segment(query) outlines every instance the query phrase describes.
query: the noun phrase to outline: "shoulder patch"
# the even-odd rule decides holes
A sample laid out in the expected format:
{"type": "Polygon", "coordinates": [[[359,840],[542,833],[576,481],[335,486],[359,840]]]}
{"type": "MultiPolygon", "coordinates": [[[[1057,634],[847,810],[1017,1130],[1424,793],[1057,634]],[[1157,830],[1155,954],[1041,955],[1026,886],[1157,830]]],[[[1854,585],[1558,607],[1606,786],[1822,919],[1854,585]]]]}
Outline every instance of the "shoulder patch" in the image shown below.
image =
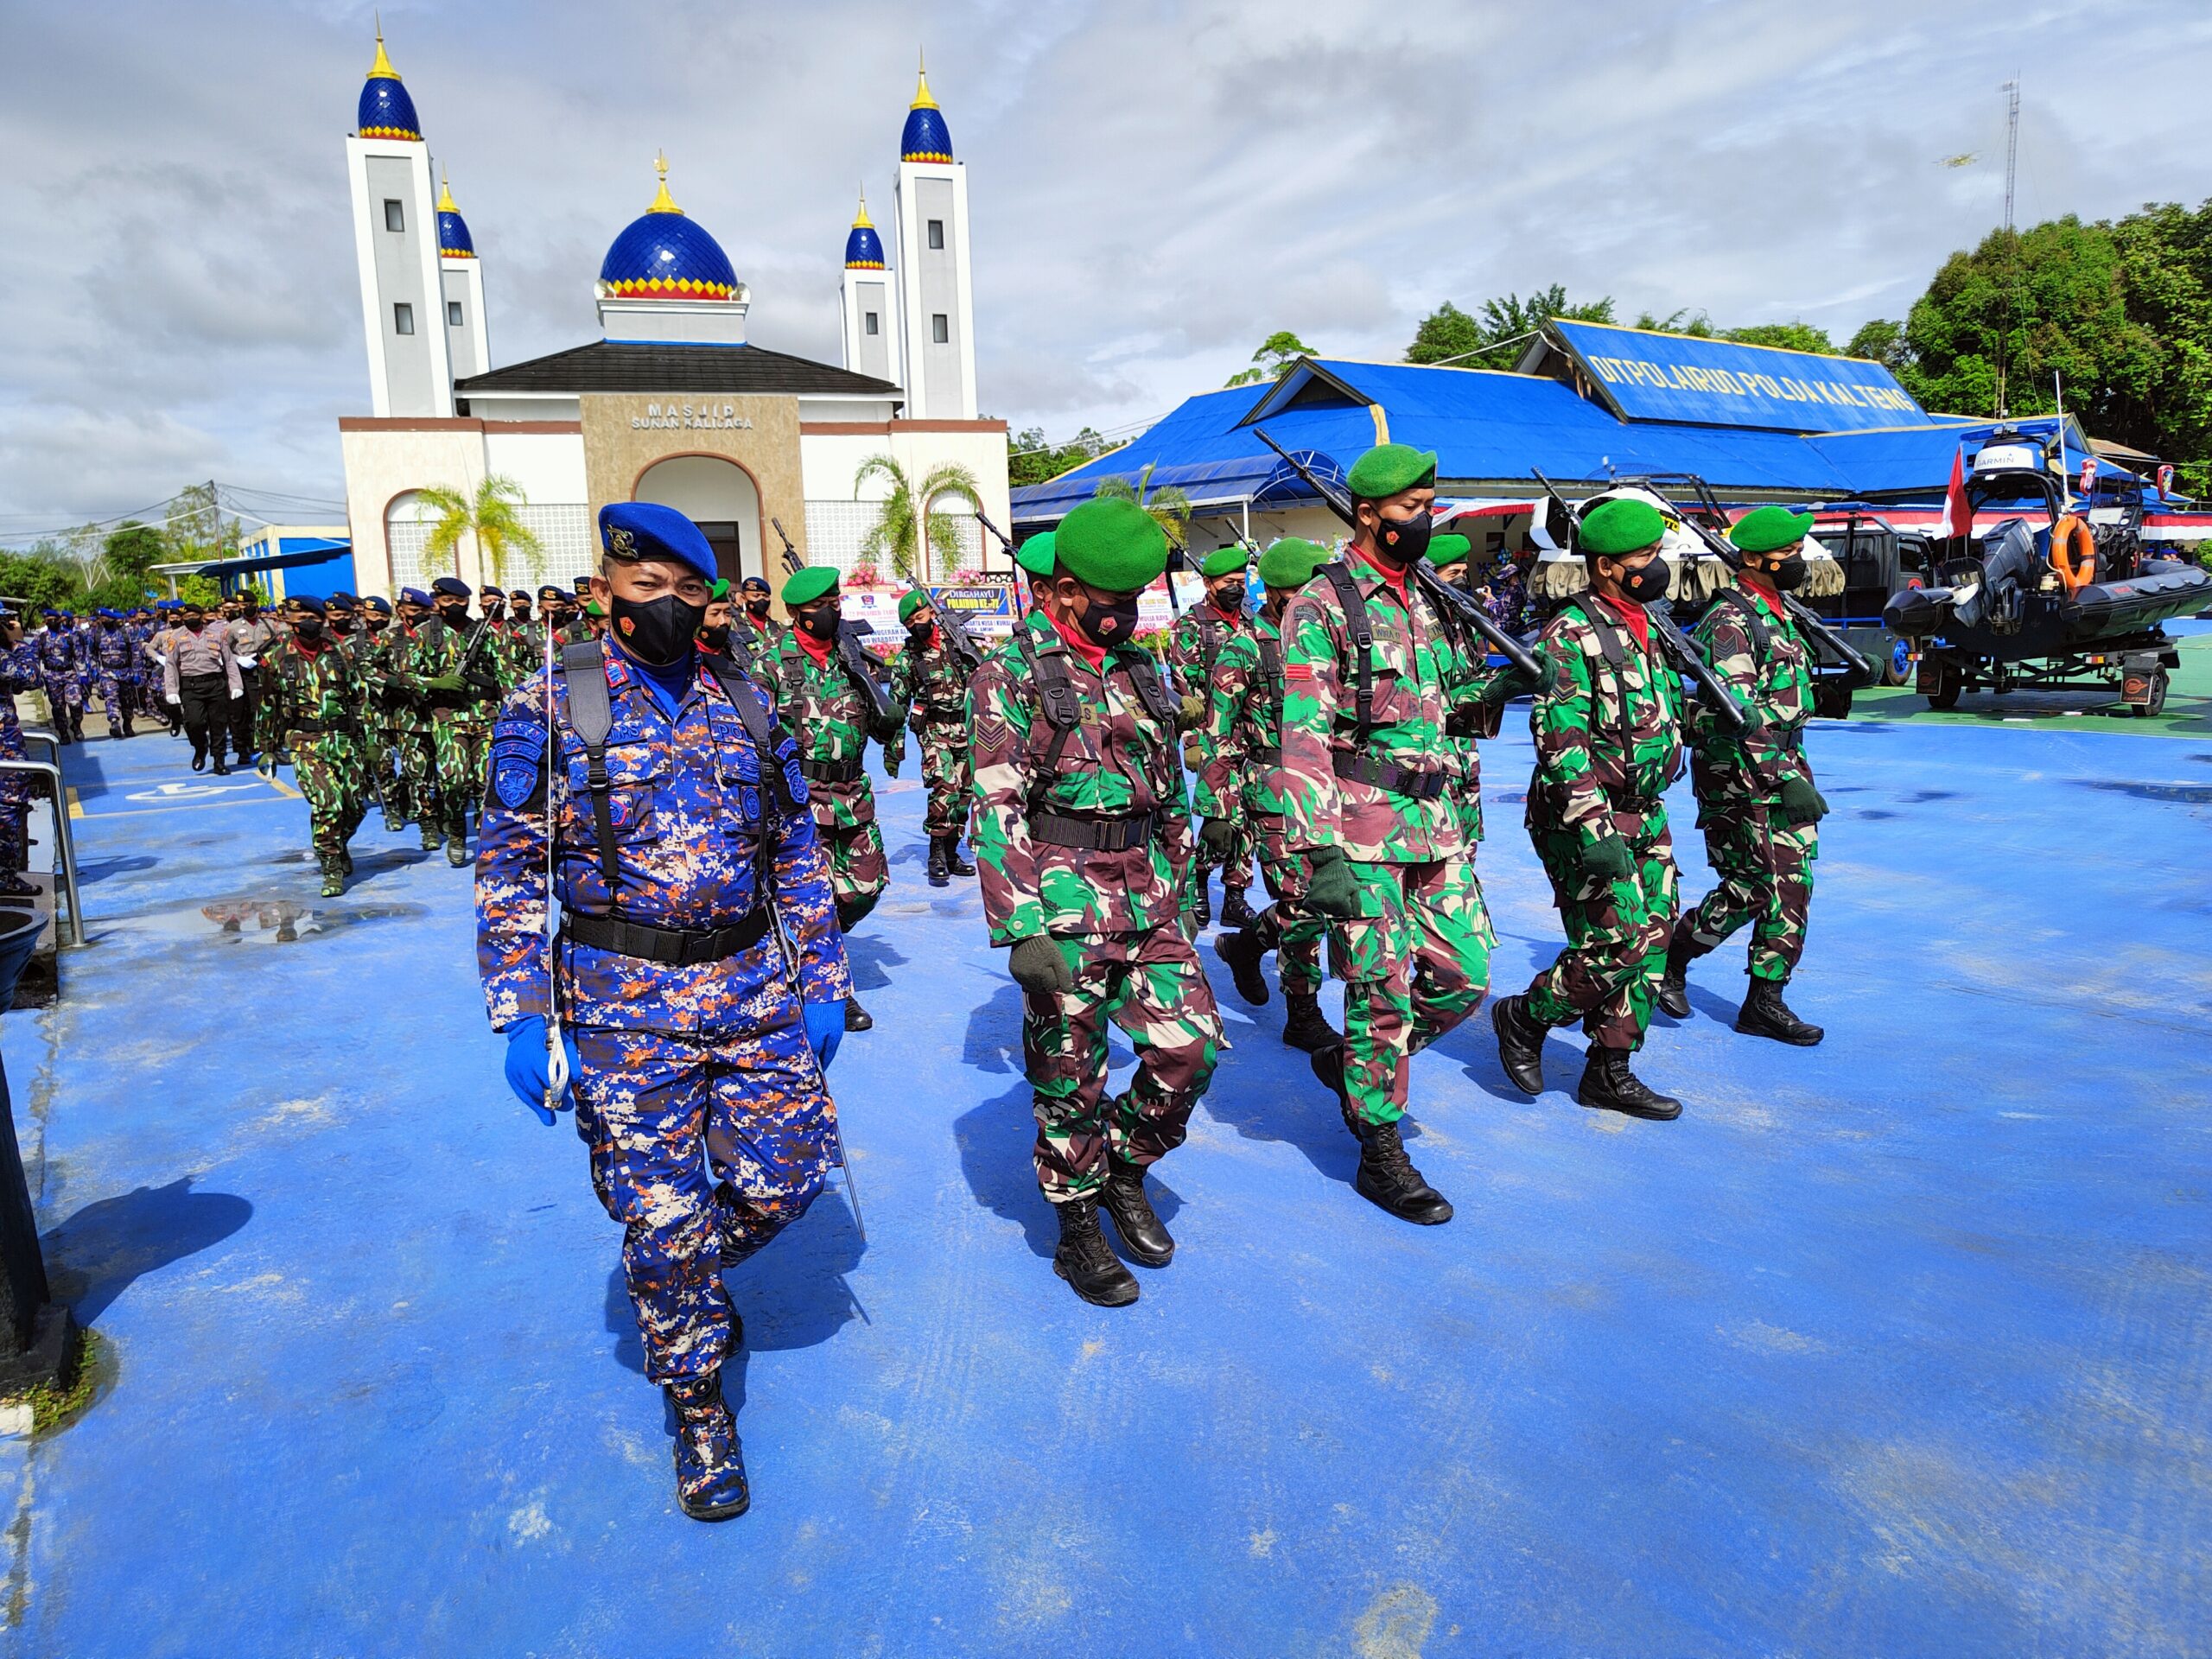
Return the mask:
{"type": "Polygon", "coordinates": [[[520,721],[505,721],[494,730],[488,761],[493,794],[509,810],[519,810],[537,792],[543,777],[547,736],[543,727],[520,721]]]}

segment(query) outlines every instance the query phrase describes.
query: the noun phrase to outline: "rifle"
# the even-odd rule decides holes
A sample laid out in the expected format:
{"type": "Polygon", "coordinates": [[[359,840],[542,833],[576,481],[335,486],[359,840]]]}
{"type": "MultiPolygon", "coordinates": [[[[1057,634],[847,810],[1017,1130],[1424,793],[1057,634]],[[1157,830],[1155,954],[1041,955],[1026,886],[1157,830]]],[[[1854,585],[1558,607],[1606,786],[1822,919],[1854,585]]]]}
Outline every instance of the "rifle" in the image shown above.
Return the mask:
{"type": "Polygon", "coordinates": [[[480,616],[464,642],[461,658],[454,671],[471,696],[479,699],[499,695],[496,676],[485,676],[479,661],[491,638],[492,625],[489,618],[480,616]]]}
{"type": "Polygon", "coordinates": [[[980,666],[982,656],[981,649],[965,627],[964,621],[948,607],[939,605],[932,595],[932,608],[956,657],[971,674],[980,666]]]}
{"type": "Polygon", "coordinates": [[[892,719],[888,698],[876,672],[885,665],[862,643],[872,631],[864,622],[845,621],[840,624],[838,640],[840,659],[870,702],[875,725],[880,729],[892,719]]]}
{"type": "MultiPolygon", "coordinates": [[[[1743,709],[1674,620],[1670,610],[1662,600],[1643,606],[1652,626],[1652,636],[1675,671],[1694,682],[1701,697],[1734,734],[1742,734],[1748,724],[1743,709]]],[[[1572,508],[1541,471],[1531,470],[1549,497],[1545,527],[1554,541],[1564,549],[1569,546],[1575,521],[1572,508]]]]}
{"type": "MultiPolygon", "coordinates": [[[[1535,658],[1519,639],[1501,627],[1467,594],[1443,582],[1425,558],[1415,561],[1413,569],[1414,582],[1443,615],[1474,628],[1517,672],[1532,683],[1541,684],[1544,676],[1535,658]]],[[[1274,440],[1265,430],[1255,427],[1255,435],[1288,464],[1356,536],[1359,526],[1350,500],[1274,440]]]]}
{"type": "MultiPolygon", "coordinates": [[[[1875,683],[1879,677],[1872,664],[1808,606],[1792,595],[1777,591],[1786,613],[1817,650],[1825,649],[1853,682],[1853,690],[1875,683]]],[[[1741,575],[1743,557],[1732,543],[1696,518],[1685,514],[1683,518],[1711,553],[1732,572],[1741,575]]]]}
{"type": "Polygon", "coordinates": [[[981,526],[989,534],[995,538],[1004,551],[1011,557],[1016,551],[1015,545],[1007,535],[1000,530],[978,504],[976,508],[976,516],[981,526]]]}
{"type": "Polygon", "coordinates": [[[779,518],[772,517],[770,521],[783,545],[782,560],[786,575],[794,575],[804,567],[804,563],[788,535],[785,531],[779,518]]]}

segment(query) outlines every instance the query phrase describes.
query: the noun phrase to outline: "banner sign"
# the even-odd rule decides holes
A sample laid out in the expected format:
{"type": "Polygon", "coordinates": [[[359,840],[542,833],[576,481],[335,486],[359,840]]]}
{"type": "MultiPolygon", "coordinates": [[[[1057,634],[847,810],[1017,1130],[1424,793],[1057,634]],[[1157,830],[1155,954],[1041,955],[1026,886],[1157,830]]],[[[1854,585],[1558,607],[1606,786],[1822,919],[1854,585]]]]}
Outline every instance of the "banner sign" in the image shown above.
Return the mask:
{"type": "Polygon", "coordinates": [[[1928,416],[1885,366],[1872,361],[1555,319],[1549,324],[1622,418],[1821,433],[1924,424],[1928,416]]]}
{"type": "Polygon", "coordinates": [[[933,587],[931,591],[935,607],[941,614],[957,615],[974,639],[1003,638],[1010,634],[1020,613],[1011,580],[1000,580],[961,586],[933,587]]]}

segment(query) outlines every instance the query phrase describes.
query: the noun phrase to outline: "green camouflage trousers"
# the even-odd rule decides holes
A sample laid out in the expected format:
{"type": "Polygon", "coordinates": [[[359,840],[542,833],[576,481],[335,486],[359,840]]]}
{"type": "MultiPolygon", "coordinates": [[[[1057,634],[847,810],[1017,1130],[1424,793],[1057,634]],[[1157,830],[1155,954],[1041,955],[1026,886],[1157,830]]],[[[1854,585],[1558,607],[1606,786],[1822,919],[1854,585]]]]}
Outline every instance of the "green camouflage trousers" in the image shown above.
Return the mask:
{"type": "Polygon", "coordinates": [[[1611,881],[1581,873],[1579,840],[1573,830],[1551,830],[1535,836],[1536,850],[1551,882],[1567,941],[1566,949],[1532,983],[1527,995],[1529,1014],[1548,1025],[1566,1025],[1580,1019],[1593,1046],[1634,1051],[1641,1046],[1653,1010],[1679,902],[1670,831],[1662,808],[1647,813],[1616,812],[1613,823],[1630,848],[1637,869],[1627,878],[1611,881]]]}
{"type": "Polygon", "coordinates": [[[1411,1057],[1459,1024],[1479,1005],[1488,988],[1489,956],[1497,941],[1471,860],[1460,858],[1413,864],[1351,863],[1361,917],[1329,921],[1332,970],[1345,983],[1344,1086],[1352,1110],[1368,1124],[1395,1123],[1407,1107],[1411,1057]]]}
{"type": "Polygon", "coordinates": [[[963,721],[949,720],[918,721],[918,741],[920,755],[921,778],[927,792],[925,823],[925,833],[931,837],[960,835],[965,829],[971,785],[970,765],[963,721]]]}
{"type": "Polygon", "coordinates": [[[432,734],[427,730],[401,728],[392,733],[398,779],[399,797],[406,816],[419,823],[424,847],[435,848],[440,838],[435,754],[432,734]]]}
{"type": "Polygon", "coordinates": [[[1321,946],[1327,930],[1323,919],[1306,910],[1303,900],[1311,876],[1310,866],[1303,855],[1271,855],[1263,841],[1258,860],[1261,876],[1272,901],[1260,928],[1262,945],[1276,950],[1279,985],[1286,996],[1318,994],[1322,982],[1321,946]]]}
{"type": "MultiPolygon", "coordinates": [[[[481,802],[485,790],[490,724],[473,711],[450,713],[441,709],[434,714],[432,733],[435,779],[435,825],[439,832],[454,840],[465,839],[469,809],[481,802]]],[[[426,834],[433,820],[425,819],[426,834]]]]}
{"type": "Polygon", "coordinates": [[[348,734],[293,732],[288,738],[296,782],[309,807],[312,845],[323,874],[336,874],[346,843],[364,817],[365,777],[359,740],[348,734]]]}
{"type": "Polygon", "coordinates": [[[399,829],[410,815],[404,778],[399,771],[399,746],[403,736],[395,729],[372,725],[365,726],[362,741],[364,767],[366,777],[364,801],[373,801],[381,807],[387,829],[399,829]]]}
{"type": "Polygon", "coordinates": [[[1786,982],[1801,958],[1805,943],[1814,879],[1812,865],[1818,854],[1818,823],[1793,826],[1780,822],[1772,805],[1750,802],[1738,809],[1709,813],[1703,826],[1708,858],[1720,882],[1687,917],[1694,937],[1707,950],[1719,945],[1749,921],[1754,926],[1749,954],[1749,973],[1755,977],[1786,982]]]}
{"type": "Polygon", "coordinates": [[[841,913],[865,915],[888,885],[888,861],[875,813],[872,791],[865,780],[856,785],[809,784],[817,835],[830,870],[833,898],[841,913]]]}
{"type": "Polygon", "coordinates": [[[1057,1204],[1096,1195],[1109,1172],[1109,1157],[1146,1166],[1183,1143],[1191,1111],[1211,1079],[1224,1033],[1211,988],[1190,941],[1177,925],[1132,935],[1054,938],[1077,982],[1069,993],[1025,994],[1023,1052],[1038,1128],[1033,1162],[1045,1197],[1057,1204]],[[1110,1103],[1105,1100],[1109,1060],[1107,1024],[1110,1020],[1128,1034],[1138,1065],[1128,1090],[1110,1103]]]}

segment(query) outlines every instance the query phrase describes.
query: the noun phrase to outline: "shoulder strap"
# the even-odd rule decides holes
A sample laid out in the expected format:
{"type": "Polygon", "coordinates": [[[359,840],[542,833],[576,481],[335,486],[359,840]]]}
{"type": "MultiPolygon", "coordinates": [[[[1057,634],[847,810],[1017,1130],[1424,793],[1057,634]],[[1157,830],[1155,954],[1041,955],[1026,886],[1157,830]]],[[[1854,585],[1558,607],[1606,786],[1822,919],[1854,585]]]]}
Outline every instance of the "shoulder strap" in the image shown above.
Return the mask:
{"type": "Polygon", "coordinates": [[[1109,661],[1108,672],[1119,666],[1136,692],[1141,702],[1155,721],[1172,727],[1180,711],[1168,690],[1158,661],[1140,648],[1142,663],[1132,662],[1128,656],[1117,653],[1109,661]]]}
{"type": "Polygon", "coordinates": [[[1771,633],[1758,606],[1734,587],[1721,589],[1713,602],[1716,606],[1726,605],[1741,622],[1751,639],[1755,664],[1764,670],[1771,633]]]}
{"type": "Polygon", "coordinates": [[[1043,758],[1042,771],[1046,775],[1055,774],[1067,743],[1079,725],[1081,715],[1080,696],[1069,677],[1061,652],[1042,652],[1035,658],[1035,681],[1042,709],[1053,734],[1043,758]]]}
{"type": "Polygon", "coordinates": [[[619,860],[616,854],[610,799],[611,784],[606,765],[607,741],[613,725],[611,701],[605,675],[603,653],[598,641],[588,640],[563,646],[558,666],[568,696],[569,722],[586,752],[588,787],[590,796],[600,864],[613,909],[620,908],[619,860]]]}
{"type": "Polygon", "coordinates": [[[1365,753],[1373,722],[1372,664],[1373,632],[1368,610],[1357,582],[1341,559],[1322,565],[1319,573],[1327,580],[1344,612],[1346,626],[1356,652],[1355,687],[1357,727],[1354,745],[1355,752],[1365,753]]]}
{"type": "Polygon", "coordinates": [[[1268,639],[1265,634],[1255,632],[1254,638],[1264,677],[1272,683],[1281,683],[1283,678],[1283,661],[1279,640],[1268,639]]]}
{"type": "Polygon", "coordinates": [[[762,781],[772,792],[780,811],[787,815],[795,811],[798,804],[788,778],[776,754],[779,734],[773,712],[758,684],[726,659],[709,652],[702,657],[711,676],[730,699],[756,749],[762,781]]]}

